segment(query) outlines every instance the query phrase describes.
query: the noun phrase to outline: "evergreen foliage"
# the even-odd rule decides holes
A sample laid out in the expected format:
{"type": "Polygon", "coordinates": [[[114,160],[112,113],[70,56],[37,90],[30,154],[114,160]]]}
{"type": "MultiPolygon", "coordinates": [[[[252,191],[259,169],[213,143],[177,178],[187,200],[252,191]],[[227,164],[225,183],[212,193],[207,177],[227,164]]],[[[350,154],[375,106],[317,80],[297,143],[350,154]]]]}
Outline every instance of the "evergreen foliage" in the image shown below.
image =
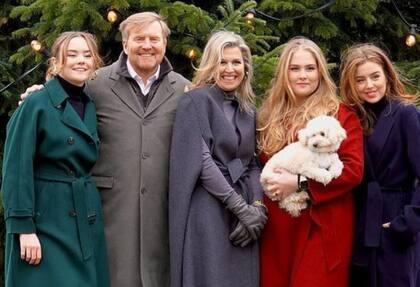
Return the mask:
{"type": "MultiPolygon", "coordinates": [[[[253,54],[255,79],[254,88],[260,103],[273,77],[278,56],[283,44],[293,36],[302,35],[313,39],[324,50],[331,65],[334,78],[337,79],[337,68],[342,51],[353,44],[364,42],[375,43],[387,51],[402,73],[412,83],[410,87],[412,92],[420,91],[420,43],[410,49],[405,46],[404,39],[408,29],[398,16],[391,0],[339,0],[321,12],[315,10],[332,0],[262,0],[258,1],[236,0],[188,0],[184,1],[162,0],[5,0],[0,3],[0,89],[36,64],[46,60],[46,56],[31,49],[29,43],[34,39],[41,41],[48,49],[59,33],[69,30],[84,30],[95,34],[101,46],[103,55],[107,64],[116,60],[121,52],[121,37],[118,31],[118,23],[111,24],[106,19],[106,13],[111,8],[117,10],[122,18],[141,11],[156,11],[165,17],[172,31],[168,44],[167,55],[176,70],[192,79],[193,66],[197,66],[204,46],[210,34],[214,31],[222,29],[234,31],[242,35],[250,46],[253,54]],[[251,20],[244,18],[247,11],[252,8],[256,8],[264,13],[282,19],[275,21],[258,16],[251,20]],[[198,57],[193,62],[185,55],[193,48],[198,57]],[[305,17],[292,19],[301,15],[305,17]]],[[[16,108],[19,94],[29,85],[43,82],[45,66],[42,67],[0,95],[0,161],[2,154],[6,123],[12,111],[16,108]]],[[[395,1],[408,22],[420,25],[420,1],[416,0],[395,1]]]]}

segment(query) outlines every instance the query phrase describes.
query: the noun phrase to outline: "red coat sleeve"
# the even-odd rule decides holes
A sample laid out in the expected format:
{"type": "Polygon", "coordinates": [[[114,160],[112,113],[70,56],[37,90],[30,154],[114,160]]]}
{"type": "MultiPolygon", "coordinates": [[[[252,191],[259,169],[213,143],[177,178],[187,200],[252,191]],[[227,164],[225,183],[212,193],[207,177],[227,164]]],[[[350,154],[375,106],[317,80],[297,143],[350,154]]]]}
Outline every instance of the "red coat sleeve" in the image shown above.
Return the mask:
{"type": "Polygon", "coordinates": [[[349,192],[360,183],[363,177],[363,138],[362,129],[359,120],[354,112],[350,111],[347,107],[341,104],[338,114],[338,119],[347,133],[347,138],[342,143],[338,151],[338,154],[344,165],[342,173],[338,178],[333,179],[327,186],[309,179],[309,187],[312,203],[315,205],[332,200],[349,192]]]}

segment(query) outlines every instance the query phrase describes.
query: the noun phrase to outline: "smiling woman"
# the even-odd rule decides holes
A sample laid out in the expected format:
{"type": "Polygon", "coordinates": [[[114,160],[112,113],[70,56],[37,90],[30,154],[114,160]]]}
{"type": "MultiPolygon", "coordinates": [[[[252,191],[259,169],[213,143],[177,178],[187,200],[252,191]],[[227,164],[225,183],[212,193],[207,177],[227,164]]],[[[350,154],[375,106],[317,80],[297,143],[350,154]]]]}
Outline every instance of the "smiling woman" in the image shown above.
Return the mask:
{"type": "Polygon", "coordinates": [[[245,66],[244,64],[241,50],[237,47],[224,47],[222,58],[218,67],[217,75],[215,81],[218,86],[223,90],[228,92],[233,91],[237,89],[241,83],[245,75],[245,66]]]}
{"type": "MultiPolygon", "coordinates": [[[[94,59],[87,43],[82,37],[77,37],[70,40],[67,48],[66,55],[62,58],[62,62],[60,63],[61,69],[59,73],[60,77],[66,80],[70,83],[77,86],[83,86],[85,81],[91,76],[93,67],[95,63],[95,59],[94,59]]],[[[57,65],[57,58],[53,57],[52,60],[53,64],[57,65]]]]}
{"type": "Polygon", "coordinates": [[[65,32],[58,37],[52,48],[45,89],[29,96],[13,115],[8,124],[3,165],[3,177],[2,192],[6,223],[6,269],[5,287],[42,286],[78,286],[105,287],[109,286],[101,203],[97,189],[90,176],[90,170],[96,162],[99,149],[95,108],[93,102],[83,91],[84,83],[90,78],[101,63],[94,37],[90,33],[80,32],[65,32]]]}
{"type": "Polygon", "coordinates": [[[251,88],[252,70],[250,49],[239,35],[225,31],[214,33],[206,45],[200,65],[193,81],[192,89],[182,97],[178,106],[173,131],[170,166],[169,216],[170,221],[171,287],[213,286],[224,287],[238,286],[245,287],[254,287],[259,285],[258,258],[258,247],[257,240],[267,220],[265,207],[261,204],[262,190],[259,181],[260,171],[255,158],[255,111],[253,107],[253,93],[251,88]]]}
{"type": "Polygon", "coordinates": [[[312,41],[303,37],[295,37],[288,42],[280,55],[275,78],[259,113],[258,123],[260,132],[258,140],[263,162],[285,146],[297,140],[297,134],[310,120],[321,115],[329,115],[335,117],[346,131],[348,137],[342,143],[337,153],[344,166],[341,175],[325,185],[314,180],[302,180],[302,176],[280,169],[269,182],[265,182],[266,194],[264,201],[268,208],[269,218],[261,238],[261,287],[287,287],[291,286],[308,287],[324,287],[347,286],[348,282],[353,225],[353,199],[351,191],[361,179],[363,173],[361,128],[357,116],[339,101],[336,94],[336,88],[327,69],[327,62],[320,48],[312,41]],[[299,217],[293,217],[279,206],[278,201],[301,189],[307,191],[310,198],[306,208],[300,213],[299,217]]]}
{"type": "Polygon", "coordinates": [[[420,229],[420,186],[417,182],[420,177],[420,111],[415,107],[416,96],[406,92],[405,87],[391,61],[384,51],[372,44],[360,44],[349,48],[344,54],[341,67],[340,90],[343,100],[357,112],[362,122],[364,134],[365,174],[362,183],[355,191],[357,221],[355,242],[353,250],[353,266],[350,286],[359,287],[387,287],[398,286],[417,287],[420,283],[420,240],[418,240],[420,229]]]}

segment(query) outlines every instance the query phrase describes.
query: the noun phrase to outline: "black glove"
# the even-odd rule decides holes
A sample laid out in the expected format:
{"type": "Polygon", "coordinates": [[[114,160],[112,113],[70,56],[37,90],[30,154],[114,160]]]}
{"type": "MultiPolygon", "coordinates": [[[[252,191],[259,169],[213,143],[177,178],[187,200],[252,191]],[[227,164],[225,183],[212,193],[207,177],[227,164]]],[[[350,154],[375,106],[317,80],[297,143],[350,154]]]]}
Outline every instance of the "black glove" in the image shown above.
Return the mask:
{"type": "Polygon", "coordinates": [[[256,204],[247,204],[245,200],[240,195],[235,192],[231,192],[233,193],[224,201],[227,207],[239,220],[245,227],[250,234],[253,240],[256,240],[259,236],[267,220],[266,210],[263,206],[256,204]]]}
{"type": "Polygon", "coordinates": [[[230,233],[229,238],[233,245],[243,247],[247,246],[253,239],[250,234],[246,228],[242,223],[239,220],[234,230],[230,233]]]}

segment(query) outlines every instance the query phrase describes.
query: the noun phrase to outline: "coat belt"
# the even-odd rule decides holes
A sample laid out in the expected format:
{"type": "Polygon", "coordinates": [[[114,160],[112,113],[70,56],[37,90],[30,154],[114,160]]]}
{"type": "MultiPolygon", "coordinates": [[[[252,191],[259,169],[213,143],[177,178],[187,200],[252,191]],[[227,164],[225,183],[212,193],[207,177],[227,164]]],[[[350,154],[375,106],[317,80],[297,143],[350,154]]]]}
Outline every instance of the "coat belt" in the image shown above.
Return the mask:
{"type": "Polygon", "coordinates": [[[248,188],[245,182],[245,178],[249,175],[249,171],[247,166],[244,166],[242,162],[238,157],[229,162],[225,165],[215,159],[214,161],[224,177],[230,178],[231,182],[235,184],[239,185],[240,189],[234,188],[236,192],[242,196],[248,204],[250,201],[250,196],[248,193],[248,188]]]}
{"type": "Polygon", "coordinates": [[[92,256],[93,248],[90,233],[89,223],[94,221],[96,218],[96,214],[88,214],[86,193],[85,189],[85,185],[92,182],[90,174],[83,176],[78,176],[72,175],[67,172],[66,171],[52,168],[38,168],[35,173],[35,178],[45,180],[69,183],[72,185],[72,194],[78,233],[80,246],[81,248],[83,259],[88,260],[92,256]]]}

